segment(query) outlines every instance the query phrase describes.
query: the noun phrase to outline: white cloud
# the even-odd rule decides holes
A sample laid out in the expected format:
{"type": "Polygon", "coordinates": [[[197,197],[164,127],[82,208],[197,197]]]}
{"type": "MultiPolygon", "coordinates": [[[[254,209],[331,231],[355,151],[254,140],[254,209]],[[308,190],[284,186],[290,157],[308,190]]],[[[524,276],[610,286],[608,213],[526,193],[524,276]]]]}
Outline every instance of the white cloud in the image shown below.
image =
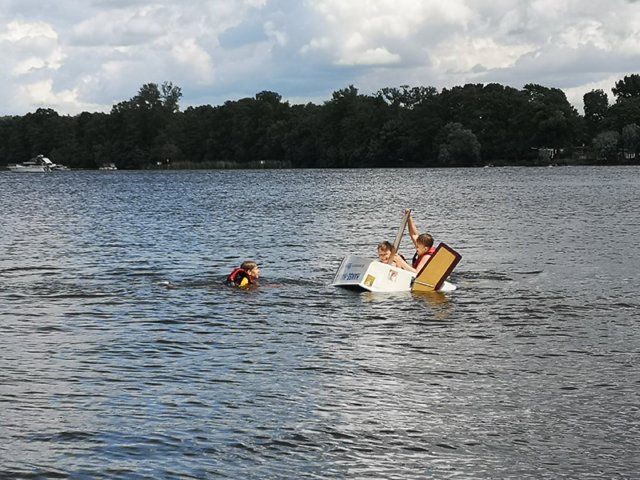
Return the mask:
{"type": "Polygon", "coordinates": [[[400,56],[389,51],[385,48],[381,47],[370,47],[361,34],[356,33],[347,38],[345,42],[339,56],[336,60],[336,64],[344,66],[357,65],[386,65],[400,62],[400,56]]]}
{"type": "Polygon", "coordinates": [[[37,43],[40,39],[44,38],[56,40],[57,36],[56,32],[52,29],[50,25],[42,21],[27,22],[17,20],[6,23],[6,26],[0,34],[0,41],[5,41],[13,43],[26,42],[33,42],[37,43]]]}
{"type": "Polygon", "coordinates": [[[212,81],[214,77],[213,63],[211,58],[205,49],[198,45],[196,39],[192,38],[185,38],[173,46],[171,50],[174,61],[182,67],[188,69],[196,74],[196,80],[204,83],[212,81]]]}
{"type": "Polygon", "coordinates": [[[45,80],[41,81],[22,85],[17,88],[22,105],[37,106],[44,108],[51,108],[57,111],[64,111],[70,108],[74,110],[80,106],[81,110],[86,110],[95,111],[101,106],[92,104],[85,104],[80,100],[77,89],[55,91],[52,80],[45,80]]]}
{"type": "Polygon", "coordinates": [[[472,0],[297,0],[195,0],[179,3],[162,0],[99,0],[81,3],[59,0],[53,12],[30,0],[0,9],[0,48],[4,62],[0,74],[0,115],[25,113],[41,106],[55,106],[62,113],[77,113],[87,108],[108,111],[114,103],[132,98],[144,83],[170,81],[183,90],[182,106],[222,102],[268,89],[276,91],[285,98],[306,99],[330,98],[331,92],[353,83],[365,94],[387,86],[418,85],[440,88],[472,82],[496,82],[520,88],[527,82],[564,89],[577,106],[593,85],[607,84],[607,92],[618,78],[640,71],[640,5],[626,0],[472,0]]]}
{"type": "Polygon", "coordinates": [[[511,45],[499,44],[491,37],[480,37],[472,38],[459,36],[461,37],[453,37],[451,43],[445,46],[441,44],[433,53],[435,66],[442,71],[454,73],[459,72],[469,72],[480,67],[482,71],[499,68],[508,68],[514,65],[518,59],[524,55],[535,51],[535,45],[511,45]]]}
{"type": "Polygon", "coordinates": [[[138,11],[122,9],[99,13],[95,16],[77,24],[73,29],[76,44],[93,45],[125,45],[129,46],[142,43],[163,34],[164,30],[163,26],[149,9],[138,11]]]}
{"type": "Polygon", "coordinates": [[[272,41],[276,45],[281,46],[285,46],[288,41],[288,37],[286,32],[278,29],[274,23],[269,21],[264,24],[264,30],[266,34],[272,41]]]}
{"type": "Polygon", "coordinates": [[[370,48],[360,51],[357,56],[352,56],[346,60],[339,59],[337,63],[340,65],[366,65],[370,66],[379,65],[391,65],[400,62],[400,56],[390,52],[384,48],[378,47],[376,48],[370,48]]]}
{"type": "Polygon", "coordinates": [[[445,2],[427,0],[420,2],[409,0],[356,0],[347,2],[339,0],[319,0],[311,3],[314,10],[318,12],[327,27],[324,35],[319,38],[313,38],[303,48],[304,53],[315,50],[333,53],[334,64],[343,65],[367,65],[397,64],[403,62],[402,52],[408,48],[403,43],[418,41],[422,43],[420,32],[428,32],[431,25],[437,31],[445,26],[456,30],[464,28],[471,16],[471,12],[462,1],[454,0],[445,2]]]}
{"type": "Polygon", "coordinates": [[[244,0],[244,4],[245,4],[251,7],[257,8],[265,6],[267,4],[267,0],[244,0]]]}
{"type": "Polygon", "coordinates": [[[58,36],[51,26],[44,22],[28,22],[14,21],[9,23],[4,31],[0,31],[0,42],[6,55],[3,59],[5,70],[9,71],[13,77],[20,77],[31,72],[44,69],[56,70],[61,66],[65,56],[58,43],[58,36]]]}

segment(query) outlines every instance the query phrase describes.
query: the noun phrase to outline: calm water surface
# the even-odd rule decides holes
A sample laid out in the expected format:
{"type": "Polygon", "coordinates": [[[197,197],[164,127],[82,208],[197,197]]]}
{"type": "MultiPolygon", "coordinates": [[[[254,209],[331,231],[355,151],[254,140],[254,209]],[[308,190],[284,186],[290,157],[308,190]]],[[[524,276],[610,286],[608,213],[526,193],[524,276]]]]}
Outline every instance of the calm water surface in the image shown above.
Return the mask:
{"type": "MultiPolygon", "coordinates": [[[[75,171],[43,175],[0,173],[0,478],[63,478],[184,479],[188,478],[473,479],[631,479],[640,475],[640,335],[638,327],[640,169],[636,167],[425,170],[103,172],[75,171]],[[417,226],[457,249],[464,257],[450,280],[460,288],[450,295],[370,294],[337,290],[329,284],[347,252],[373,256],[378,241],[394,238],[404,207],[413,207],[417,226]],[[228,289],[220,283],[245,258],[257,259],[262,267],[263,285],[249,292],[228,289]]],[[[405,238],[401,249],[410,256],[410,242],[405,238]]]]}

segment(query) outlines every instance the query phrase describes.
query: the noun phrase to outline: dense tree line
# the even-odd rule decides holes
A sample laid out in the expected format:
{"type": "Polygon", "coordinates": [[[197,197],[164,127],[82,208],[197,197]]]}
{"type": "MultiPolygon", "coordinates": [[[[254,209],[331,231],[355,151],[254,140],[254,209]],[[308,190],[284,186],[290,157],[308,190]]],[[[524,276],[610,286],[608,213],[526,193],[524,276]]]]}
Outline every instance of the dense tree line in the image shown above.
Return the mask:
{"type": "Polygon", "coordinates": [[[335,92],[322,104],[291,105],[275,92],[263,91],[251,98],[229,101],[219,106],[204,105],[180,110],[181,89],[169,82],[143,85],[136,96],[113,106],[110,113],[84,113],[74,116],[62,116],[53,110],[42,108],[22,116],[0,116],[0,164],[21,162],[41,153],[72,168],[94,168],[112,161],[120,168],[158,168],[353,167],[387,167],[410,166],[428,167],[477,166],[488,164],[524,165],[567,162],[582,163],[637,163],[640,146],[640,75],[635,74],[618,81],[612,91],[615,101],[611,106],[604,90],[594,90],[584,95],[584,115],[579,114],[560,89],[528,84],[521,90],[496,84],[469,84],[439,91],[432,87],[414,87],[384,88],[372,95],[361,95],[353,85],[335,92]]]}

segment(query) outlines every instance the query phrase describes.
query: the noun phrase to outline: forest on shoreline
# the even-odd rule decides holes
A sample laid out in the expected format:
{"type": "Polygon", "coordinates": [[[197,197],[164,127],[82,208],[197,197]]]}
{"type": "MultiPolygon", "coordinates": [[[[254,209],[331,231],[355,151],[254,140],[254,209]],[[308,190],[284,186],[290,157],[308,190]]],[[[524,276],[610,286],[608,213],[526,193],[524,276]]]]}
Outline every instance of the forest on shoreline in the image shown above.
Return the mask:
{"type": "Polygon", "coordinates": [[[83,113],[73,116],[60,115],[52,109],[42,108],[22,116],[0,116],[0,166],[22,162],[41,154],[72,168],[96,168],[112,162],[120,169],[176,168],[336,168],[383,167],[468,167],[493,165],[596,164],[640,164],[640,75],[632,74],[618,81],[612,90],[613,104],[604,90],[592,90],[584,95],[584,115],[579,114],[560,89],[528,83],[522,90],[495,84],[468,84],[439,91],[432,87],[414,87],[384,88],[372,95],[363,95],[353,86],[336,91],[321,106],[312,103],[291,105],[275,92],[263,91],[250,98],[228,101],[219,106],[205,105],[180,109],[181,89],[170,82],[144,84],[133,98],[114,105],[110,113],[83,113]]]}

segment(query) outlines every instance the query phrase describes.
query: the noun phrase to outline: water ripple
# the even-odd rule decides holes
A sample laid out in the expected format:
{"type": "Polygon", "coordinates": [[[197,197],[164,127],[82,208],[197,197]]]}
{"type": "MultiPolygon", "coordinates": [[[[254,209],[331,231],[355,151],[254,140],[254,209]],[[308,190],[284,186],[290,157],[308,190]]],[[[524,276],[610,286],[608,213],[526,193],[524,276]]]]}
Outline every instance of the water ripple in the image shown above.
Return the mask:
{"type": "Polygon", "coordinates": [[[5,207],[0,264],[0,425],[0,478],[317,478],[534,478],[633,478],[638,469],[640,338],[636,327],[638,260],[635,251],[638,224],[615,229],[625,218],[617,206],[638,204],[636,169],[518,169],[375,171],[116,172],[108,176],[89,171],[37,178],[0,173],[0,207],[5,207]],[[408,293],[382,295],[335,290],[329,283],[344,253],[373,255],[376,242],[393,236],[403,207],[413,205],[419,224],[463,252],[463,261],[450,279],[460,287],[453,294],[415,295],[408,293]],[[261,287],[243,292],[222,285],[227,273],[247,257],[260,260],[264,276],[261,287]],[[261,186],[249,209],[244,198],[226,195],[248,184],[261,186]],[[30,206],[34,195],[58,206],[46,214],[30,206]],[[602,255],[593,255],[594,217],[603,243],[602,255]],[[373,191],[384,193],[385,202],[371,201],[373,191]],[[22,216],[6,205],[24,205],[22,216]]]}

